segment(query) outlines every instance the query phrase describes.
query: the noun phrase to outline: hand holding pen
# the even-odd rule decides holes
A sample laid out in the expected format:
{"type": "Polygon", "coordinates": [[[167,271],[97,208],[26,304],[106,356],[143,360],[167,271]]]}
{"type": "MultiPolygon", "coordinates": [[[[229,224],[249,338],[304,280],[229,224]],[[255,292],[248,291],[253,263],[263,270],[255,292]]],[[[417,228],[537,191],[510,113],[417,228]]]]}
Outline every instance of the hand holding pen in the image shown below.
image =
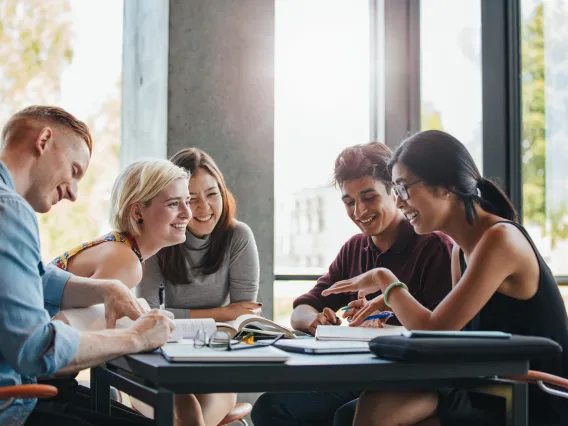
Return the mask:
{"type": "Polygon", "coordinates": [[[394,313],[390,311],[384,311],[386,312],[381,312],[377,314],[369,316],[363,320],[360,326],[370,328],[384,328],[386,321],[394,316],[394,313]]]}
{"type": "Polygon", "coordinates": [[[368,302],[365,297],[363,297],[352,301],[345,307],[341,309],[343,312],[341,317],[350,321],[351,321],[354,316],[362,309],[366,306],[368,302]]]}
{"type": "Polygon", "coordinates": [[[349,326],[359,326],[363,325],[365,320],[367,320],[365,326],[369,326],[372,324],[377,324],[374,326],[383,326],[378,323],[384,323],[388,318],[392,317],[392,313],[388,313],[387,309],[388,309],[384,303],[384,298],[382,294],[367,302],[365,306],[356,313],[352,318],[352,320],[349,324],[349,326]],[[380,318],[368,319],[374,315],[383,315],[385,316],[380,318]],[[375,323],[370,323],[371,320],[375,323]]]}
{"type": "Polygon", "coordinates": [[[329,307],[325,307],[321,313],[318,313],[308,327],[309,334],[315,335],[316,330],[318,325],[341,325],[341,321],[329,307]]]}

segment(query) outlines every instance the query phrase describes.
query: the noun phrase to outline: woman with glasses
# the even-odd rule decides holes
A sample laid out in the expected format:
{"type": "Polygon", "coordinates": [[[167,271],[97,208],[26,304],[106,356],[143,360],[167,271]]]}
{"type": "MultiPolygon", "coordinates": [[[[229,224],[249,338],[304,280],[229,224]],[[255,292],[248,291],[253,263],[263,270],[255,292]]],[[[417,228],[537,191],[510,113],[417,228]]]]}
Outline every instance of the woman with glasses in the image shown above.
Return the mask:
{"type": "MultiPolygon", "coordinates": [[[[452,256],[453,289],[435,309],[429,310],[416,301],[401,281],[388,269],[378,268],[354,278],[337,283],[323,294],[359,291],[362,295],[382,290],[385,304],[391,307],[399,321],[408,329],[429,330],[490,330],[549,338],[559,343],[564,350],[562,357],[531,362],[530,368],[565,377],[568,373],[568,332],[566,310],[554,277],[525,229],[518,223],[515,211],[508,198],[496,184],[482,176],[464,145],[447,133],[431,130],[418,133],[404,141],[395,152],[390,163],[398,207],[409,219],[417,233],[423,234],[438,230],[450,236],[456,243],[452,256]]],[[[418,391],[363,392],[358,402],[353,425],[478,425],[504,424],[502,406],[477,402],[472,394],[462,390],[442,389],[436,392],[418,391]]],[[[568,405],[558,397],[548,395],[531,385],[529,389],[529,413],[531,425],[568,425],[568,405]]],[[[349,403],[335,419],[354,411],[355,403],[349,403]]],[[[353,320],[352,325],[359,325],[367,312],[361,311],[353,320]]]]}
{"type": "MultiPolygon", "coordinates": [[[[251,229],[244,223],[236,220],[236,202],[225,182],[223,175],[214,160],[205,152],[196,148],[186,148],[175,154],[170,160],[176,165],[190,171],[189,189],[192,217],[185,228],[186,242],[162,249],[156,256],[145,263],[143,277],[136,289],[138,296],[146,299],[152,308],[160,307],[160,287],[164,292],[163,304],[165,309],[174,314],[175,318],[212,318],[219,322],[231,321],[244,314],[260,314],[260,304],[256,302],[259,283],[259,264],[257,247],[251,229]]],[[[206,425],[217,425],[234,406],[236,399],[236,394],[205,394],[197,395],[206,425]]]]}

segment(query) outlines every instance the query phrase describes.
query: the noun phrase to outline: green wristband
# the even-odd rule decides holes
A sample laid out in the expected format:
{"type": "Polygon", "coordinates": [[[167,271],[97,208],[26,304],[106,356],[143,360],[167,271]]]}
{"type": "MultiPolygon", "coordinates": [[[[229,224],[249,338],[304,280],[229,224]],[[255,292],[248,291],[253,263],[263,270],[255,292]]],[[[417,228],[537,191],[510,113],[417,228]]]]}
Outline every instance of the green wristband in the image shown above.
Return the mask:
{"type": "Polygon", "coordinates": [[[386,306],[390,308],[391,306],[388,301],[388,296],[390,292],[393,288],[400,287],[405,288],[403,289],[408,290],[408,288],[404,283],[400,282],[394,282],[388,286],[384,293],[384,302],[386,306]]]}

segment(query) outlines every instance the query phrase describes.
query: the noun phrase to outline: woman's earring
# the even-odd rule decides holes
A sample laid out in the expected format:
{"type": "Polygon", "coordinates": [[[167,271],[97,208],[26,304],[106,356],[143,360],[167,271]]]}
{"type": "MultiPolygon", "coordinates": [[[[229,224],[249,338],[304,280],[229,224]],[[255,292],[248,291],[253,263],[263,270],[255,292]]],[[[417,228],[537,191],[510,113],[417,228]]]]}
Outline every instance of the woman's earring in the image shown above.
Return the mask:
{"type": "Polygon", "coordinates": [[[137,223],[139,224],[143,224],[144,220],[141,218],[139,219],[138,219],[137,223]]]}

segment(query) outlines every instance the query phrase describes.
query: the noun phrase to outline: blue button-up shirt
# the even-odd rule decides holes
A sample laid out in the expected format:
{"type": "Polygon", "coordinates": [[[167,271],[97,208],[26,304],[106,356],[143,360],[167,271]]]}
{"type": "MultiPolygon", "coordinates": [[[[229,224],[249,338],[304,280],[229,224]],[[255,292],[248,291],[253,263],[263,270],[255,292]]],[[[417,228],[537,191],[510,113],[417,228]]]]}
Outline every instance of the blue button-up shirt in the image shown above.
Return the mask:
{"type": "MultiPolygon", "coordinates": [[[[31,206],[17,193],[9,171],[0,160],[0,387],[21,384],[34,383],[37,377],[50,376],[70,362],[78,350],[80,337],[78,332],[60,321],[49,321],[59,310],[64,288],[71,275],[51,265],[44,268],[41,260],[38,222],[31,206]]],[[[36,404],[36,399],[18,399],[7,409],[0,411],[0,425],[22,425],[36,404]]]]}

